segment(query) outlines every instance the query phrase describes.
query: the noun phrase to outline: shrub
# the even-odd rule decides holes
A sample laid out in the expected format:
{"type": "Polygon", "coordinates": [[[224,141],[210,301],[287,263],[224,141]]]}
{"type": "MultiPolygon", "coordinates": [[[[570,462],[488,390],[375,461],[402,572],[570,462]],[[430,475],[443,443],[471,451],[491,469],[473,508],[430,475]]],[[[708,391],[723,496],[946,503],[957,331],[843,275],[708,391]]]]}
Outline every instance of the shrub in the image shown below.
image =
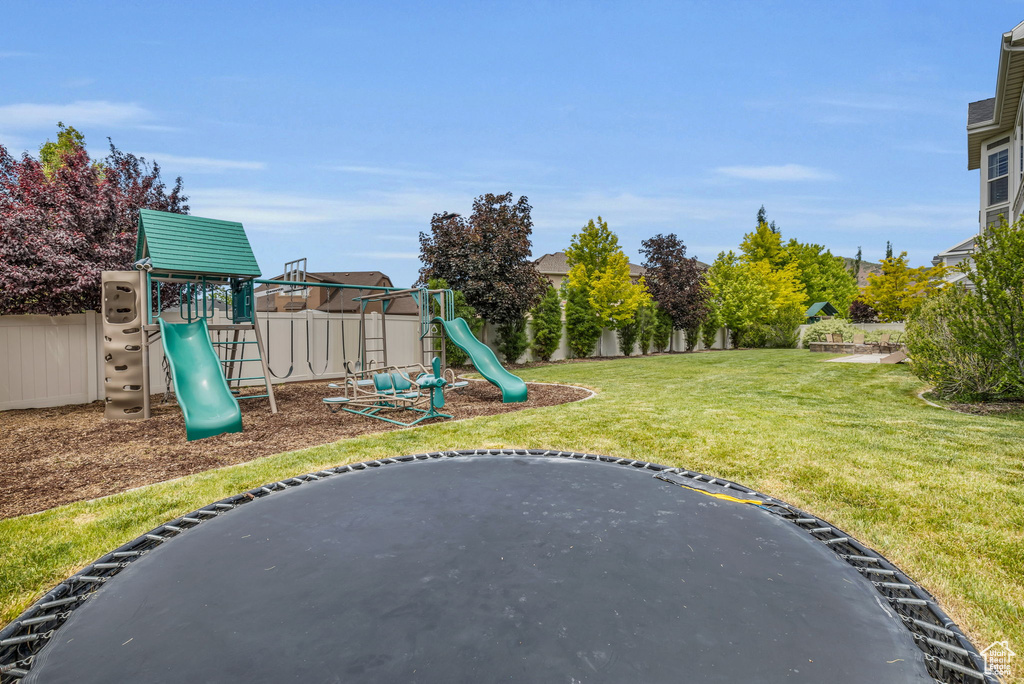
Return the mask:
{"type": "Polygon", "coordinates": [[[516,321],[497,326],[498,348],[506,363],[512,364],[516,363],[529,347],[529,343],[526,331],[526,321],[524,317],[516,321]]]}
{"type": "Polygon", "coordinates": [[[858,299],[852,302],[850,308],[850,321],[857,323],[878,323],[878,312],[868,304],[858,299]]]}
{"type": "Polygon", "coordinates": [[[620,325],[617,330],[620,353],[625,356],[630,356],[635,348],[640,332],[638,320],[635,318],[620,325]]]}
{"type": "Polygon", "coordinates": [[[711,349],[716,341],[718,332],[721,327],[721,323],[717,316],[709,316],[701,326],[701,339],[705,348],[711,349]]]}
{"type": "Polygon", "coordinates": [[[561,341],[563,327],[561,301],[557,290],[553,287],[549,286],[542,298],[531,312],[533,340],[531,344],[531,349],[535,357],[542,361],[548,361],[557,350],[561,341]]]}
{"type": "Polygon", "coordinates": [[[866,343],[878,343],[883,334],[889,334],[892,341],[901,338],[904,333],[896,329],[879,329],[867,331],[856,327],[846,320],[840,319],[826,319],[810,325],[805,331],[803,338],[803,348],[809,348],[810,342],[820,342],[825,341],[825,334],[842,333],[845,341],[852,341],[853,334],[864,333],[866,343]]]}
{"type": "Polygon", "coordinates": [[[968,263],[965,272],[975,287],[973,293],[955,286],[948,294],[930,297],[925,306],[912,317],[914,323],[908,327],[908,345],[915,374],[934,384],[938,393],[944,396],[974,399],[1024,395],[1024,245],[1024,219],[1010,226],[1005,220],[978,236],[972,263],[968,263]]]}
{"type": "MultiPolygon", "coordinates": [[[[673,324],[670,315],[659,306],[655,310],[655,320],[652,332],[652,344],[655,351],[661,352],[667,349],[671,341],[671,337],[673,330],[673,324]]],[[[687,351],[691,351],[697,340],[697,335],[699,335],[699,327],[698,327],[692,343],[690,342],[691,338],[687,336],[687,351]]]]}
{"type": "Polygon", "coordinates": [[[585,288],[568,287],[566,293],[565,325],[567,342],[571,355],[576,358],[587,358],[593,353],[596,344],[602,333],[602,326],[590,302],[589,294],[585,288]]]}
{"type": "Polygon", "coordinates": [[[977,297],[967,292],[961,287],[949,287],[943,292],[927,300],[913,315],[907,325],[907,343],[913,374],[934,386],[935,392],[941,396],[973,400],[984,399],[1009,391],[1001,365],[1001,349],[979,342],[978,329],[986,325],[979,310],[977,297]]]}
{"type": "Polygon", "coordinates": [[[649,354],[651,349],[656,321],[656,305],[651,302],[641,307],[635,314],[638,327],[638,342],[640,350],[643,355],[649,354]]]}
{"type": "Polygon", "coordinates": [[[805,330],[803,338],[803,347],[808,349],[811,342],[824,342],[827,334],[842,333],[845,339],[852,339],[853,334],[859,331],[847,321],[843,319],[825,319],[812,324],[805,330]]]}

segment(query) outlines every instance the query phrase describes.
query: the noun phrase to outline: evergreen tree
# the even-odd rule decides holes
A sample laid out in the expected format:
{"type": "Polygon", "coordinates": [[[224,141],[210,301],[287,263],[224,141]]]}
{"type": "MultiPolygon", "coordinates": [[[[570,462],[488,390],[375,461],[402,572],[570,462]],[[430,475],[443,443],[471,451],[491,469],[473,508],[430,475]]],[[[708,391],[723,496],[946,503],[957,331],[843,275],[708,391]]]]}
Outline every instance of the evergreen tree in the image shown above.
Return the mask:
{"type": "Polygon", "coordinates": [[[602,323],[591,305],[589,293],[585,287],[579,287],[567,286],[566,291],[565,328],[568,347],[573,357],[578,358],[586,358],[593,354],[596,344],[602,333],[602,323]]]}
{"type": "Polygon", "coordinates": [[[892,246],[890,241],[887,241],[885,259],[889,260],[893,258],[893,251],[892,246]]]}
{"type": "Polygon", "coordinates": [[[561,300],[557,291],[553,286],[549,286],[544,295],[531,312],[533,339],[531,347],[534,356],[542,361],[548,361],[558,349],[561,341],[563,328],[561,300]]]}

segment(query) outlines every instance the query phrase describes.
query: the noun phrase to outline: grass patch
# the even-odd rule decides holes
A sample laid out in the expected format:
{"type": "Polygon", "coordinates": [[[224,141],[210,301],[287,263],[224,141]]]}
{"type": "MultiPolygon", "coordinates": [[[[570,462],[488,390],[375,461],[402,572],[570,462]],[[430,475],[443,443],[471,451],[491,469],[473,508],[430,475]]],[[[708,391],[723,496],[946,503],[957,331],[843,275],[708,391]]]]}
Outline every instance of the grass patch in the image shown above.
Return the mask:
{"type": "Polygon", "coordinates": [[[111,496],[0,522],[0,621],[9,621],[46,590],[107,551],[176,516],[223,497],[272,480],[358,460],[425,451],[485,447],[548,448],[610,454],[676,465],[731,479],[791,503],[833,523],[878,550],[928,589],[981,647],[1004,638],[1019,652],[1024,645],[1024,465],[1020,420],[996,415],[968,415],[929,406],[916,397],[921,384],[900,366],[822,363],[819,356],[796,350],[753,350],[554,365],[521,370],[524,379],[585,385],[601,392],[589,401],[363,437],[284,454],[111,496]]]}

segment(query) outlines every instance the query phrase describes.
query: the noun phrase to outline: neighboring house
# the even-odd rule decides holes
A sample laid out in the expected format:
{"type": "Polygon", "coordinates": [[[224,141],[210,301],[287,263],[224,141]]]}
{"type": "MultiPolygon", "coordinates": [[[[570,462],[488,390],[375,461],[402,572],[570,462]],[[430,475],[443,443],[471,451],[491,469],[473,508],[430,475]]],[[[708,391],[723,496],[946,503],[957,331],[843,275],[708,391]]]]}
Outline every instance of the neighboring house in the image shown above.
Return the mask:
{"type": "MultiPolygon", "coordinates": [[[[556,289],[560,288],[562,283],[569,271],[566,254],[562,251],[549,254],[545,254],[533,262],[537,271],[546,278],[556,289]]],[[[635,283],[646,274],[646,269],[640,265],[630,263],[630,278],[635,283]]],[[[705,269],[709,268],[708,264],[698,261],[699,266],[705,269]]]]}
{"type": "MultiPolygon", "coordinates": [[[[1024,21],[1001,36],[995,92],[994,97],[968,104],[967,132],[968,170],[980,170],[978,234],[1003,218],[1012,223],[1018,219],[1024,208],[1024,112],[1021,108],[1024,79],[1024,21]]],[[[943,263],[951,268],[970,258],[973,252],[975,236],[971,236],[932,258],[933,264],[943,263]]],[[[963,274],[951,271],[950,279],[967,281],[963,274]]]]}
{"type": "MultiPolygon", "coordinates": [[[[344,288],[310,287],[305,292],[301,290],[287,291],[286,287],[261,285],[254,291],[257,301],[257,312],[291,312],[309,310],[338,313],[360,313],[360,305],[354,298],[373,294],[372,290],[360,290],[344,288]]],[[[380,287],[394,287],[390,278],[378,270],[362,272],[305,272],[305,282],[339,284],[380,287]]],[[[418,315],[418,308],[411,297],[402,297],[392,301],[387,310],[388,315],[418,315]]],[[[366,308],[366,312],[381,312],[380,303],[371,303],[366,308]]],[[[284,275],[277,275],[274,280],[282,280],[284,275]]]]}

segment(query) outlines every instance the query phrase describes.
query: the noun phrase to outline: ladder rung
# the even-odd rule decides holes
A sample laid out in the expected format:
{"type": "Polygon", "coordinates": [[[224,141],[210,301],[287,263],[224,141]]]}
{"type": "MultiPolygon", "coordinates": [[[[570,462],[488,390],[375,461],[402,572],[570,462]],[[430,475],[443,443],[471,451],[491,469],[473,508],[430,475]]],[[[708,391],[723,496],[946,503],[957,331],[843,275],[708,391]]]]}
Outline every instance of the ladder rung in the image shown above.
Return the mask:
{"type": "Polygon", "coordinates": [[[254,376],[250,377],[245,377],[233,378],[235,377],[230,378],[230,381],[233,382],[248,380],[266,379],[265,376],[254,376]]]}
{"type": "Polygon", "coordinates": [[[261,394],[259,395],[247,395],[236,397],[240,399],[266,398],[269,397],[269,394],[261,394]]]}
{"type": "Polygon", "coordinates": [[[254,361],[259,361],[262,359],[258,358],[227,359],[222,359],[220,363],[236,363],[254,361]]]}
{"type": "Polygon", "coordinates": [[[256,341],[239,341],[235,342],[212,342],[212,344],[217,345],[228,346],[238,344],[256,344],[256,341]]]}

